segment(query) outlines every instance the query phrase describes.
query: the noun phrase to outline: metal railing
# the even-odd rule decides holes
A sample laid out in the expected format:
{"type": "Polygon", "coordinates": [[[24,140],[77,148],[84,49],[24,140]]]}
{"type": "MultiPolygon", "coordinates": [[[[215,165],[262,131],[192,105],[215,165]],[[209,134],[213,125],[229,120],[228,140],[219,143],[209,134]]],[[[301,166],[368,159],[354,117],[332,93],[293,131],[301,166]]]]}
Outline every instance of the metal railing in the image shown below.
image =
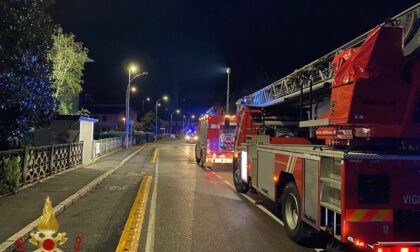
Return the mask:
{"type": "Polygon", "coordinates": [[[113,151],[122,147],[123,142],[122,137],[116,137],[112,138],[106,138],[98,140],[94,140],[92,144],[92,159],[96,159],[97,158],[113,151]]]}
{"type": "Polygon", "coordinates": [[[0,181],[2,189],[0,191],[0,195],[14,190],[16,186],[20,186],[29,184],[76,166],[82,164],[83,145],[82,141],[77,143],[73,143],[33,147],[28,147],[24,149],[20,149],[0,151],[0,181]],[[7,184],[10,179],[1,175],[6,173],[6,169],[14,169],[17,167],[20,171],[12,171],[8,170],[8,173],[19,174],[19,178],[15,178],[18,185],[7,184]]]}

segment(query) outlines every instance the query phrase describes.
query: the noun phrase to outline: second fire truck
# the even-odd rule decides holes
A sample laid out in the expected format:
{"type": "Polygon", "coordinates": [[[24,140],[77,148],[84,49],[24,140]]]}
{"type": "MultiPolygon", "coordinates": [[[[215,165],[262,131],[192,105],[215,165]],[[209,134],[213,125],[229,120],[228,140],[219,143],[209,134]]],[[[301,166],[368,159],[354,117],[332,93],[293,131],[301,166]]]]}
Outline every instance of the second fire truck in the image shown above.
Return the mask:
{"type": "Polygon", "coordinates": [[[198,138],[195,148],[195,155],[197,163],[201,166],[211,167],[215,164],[232,164],[233,158],[234,140],[237,123],[237,116],[235,115],[224,114],[222,109],[218,107],[213,107],[207,111],[204,115],[199,118],[199,123],[196,130],[198,138]]]}

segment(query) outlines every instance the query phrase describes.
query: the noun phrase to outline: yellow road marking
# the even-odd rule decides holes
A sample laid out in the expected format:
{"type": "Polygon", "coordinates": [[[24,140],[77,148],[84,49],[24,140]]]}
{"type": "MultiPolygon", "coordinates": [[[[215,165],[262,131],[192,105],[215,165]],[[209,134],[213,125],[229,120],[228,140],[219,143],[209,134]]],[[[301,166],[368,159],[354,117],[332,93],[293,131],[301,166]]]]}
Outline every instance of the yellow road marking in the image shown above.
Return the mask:
{"type": "Polygon", "coordinates": [[[155,150],[152,156],[151,157],[150,161],[148,162],[152,164],[156,163],[158,151],[158,148],[155,148],[155,150]]]}
{"type": "Polygon", "coordinates": [[[128,218],[116,249],[117,252],[126,251],[137,251],[139,246],[143,222],[147,205],[149,192],[151,184],[152,178],[151,176],[145,176],[142,181],[139,188],[138,192],[132,207],[128,218]]]}

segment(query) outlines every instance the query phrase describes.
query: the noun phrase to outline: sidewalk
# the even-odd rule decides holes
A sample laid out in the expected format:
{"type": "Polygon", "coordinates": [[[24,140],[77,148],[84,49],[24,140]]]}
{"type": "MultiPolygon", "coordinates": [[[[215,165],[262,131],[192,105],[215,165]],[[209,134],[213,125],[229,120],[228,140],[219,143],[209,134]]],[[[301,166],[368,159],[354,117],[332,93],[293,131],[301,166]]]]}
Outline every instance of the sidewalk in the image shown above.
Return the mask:
{"type": "Polygon", "coordinates": [[[138,146],[127,149],[123,149],[102,158],[101,158],[91,165],[73,170],[66,173],[57,175],[43,182],[38,183],[13,195],[8,196],[0,199],[0,243],[4,242],[10,237],[40,216],[46,196],[49,196],[54,207],[55,206],[88,184],[93,180],[109,170],[117,166],[126,158],[141,147],[138,146]]]}

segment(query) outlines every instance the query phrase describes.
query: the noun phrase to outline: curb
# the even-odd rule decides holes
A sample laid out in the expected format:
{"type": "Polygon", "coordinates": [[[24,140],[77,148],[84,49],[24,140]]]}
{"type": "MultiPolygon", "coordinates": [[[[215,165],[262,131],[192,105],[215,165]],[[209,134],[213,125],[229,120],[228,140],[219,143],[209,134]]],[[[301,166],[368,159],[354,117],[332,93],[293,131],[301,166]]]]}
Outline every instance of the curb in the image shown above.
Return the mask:
{"type": "MultiPolygon", "coordinates": [[[[91,191],[108,176],[126,163],[130,159],[135,155],[146,147],[146,145],[144,145],[121,161],[119,165],[105,172],[85,186],[53,208],[56,215],[61,213],[72,205],[78,200],[84,196],[91,191]]],[[[16,241],[20,239],[22,243],[28,239],[30,235],[30,232],[36,228],[38,223],[38,218],[32,222],[10,237],[5,241],[0,244],[0,251],[9,252],[13,252],[16,248],[16,241]]]]}

